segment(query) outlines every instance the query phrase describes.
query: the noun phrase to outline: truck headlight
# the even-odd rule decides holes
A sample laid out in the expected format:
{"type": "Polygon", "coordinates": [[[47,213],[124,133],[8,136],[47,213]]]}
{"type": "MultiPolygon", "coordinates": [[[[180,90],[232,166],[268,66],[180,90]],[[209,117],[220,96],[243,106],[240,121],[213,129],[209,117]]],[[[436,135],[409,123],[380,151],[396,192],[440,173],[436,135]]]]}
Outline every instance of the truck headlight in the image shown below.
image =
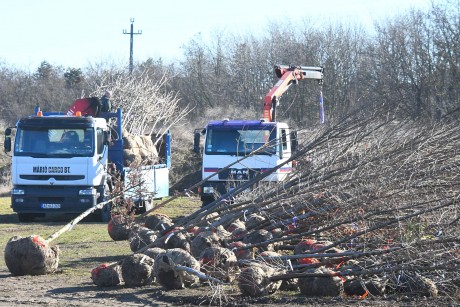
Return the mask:
{"type": "Polygon", "coordinates": [[[208,194],[213,194],[214,192],[214,188],[212,187],[203,187],[203,193],[208,194]]]}
{"type": "Polygon", "coordinates": [[[96,195],[96,189],[92,188],[88,188],[90,189],[85,189],[79,190],[79,195],[84,196],[89,196],[96,195]]]}
{"type": "Polygon", "coordinates": [[[24,189],[13,188],[11,193],[13,194],[11,195],[24,195],[25,193],[24,189]]]}

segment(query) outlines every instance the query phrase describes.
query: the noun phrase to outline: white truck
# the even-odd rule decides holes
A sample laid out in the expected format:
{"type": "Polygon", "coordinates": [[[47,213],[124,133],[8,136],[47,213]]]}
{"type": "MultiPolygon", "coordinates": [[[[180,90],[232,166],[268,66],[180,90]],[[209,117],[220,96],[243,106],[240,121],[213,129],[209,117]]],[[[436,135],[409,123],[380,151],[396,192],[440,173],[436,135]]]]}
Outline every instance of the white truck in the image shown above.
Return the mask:
{"type": "MultiPolygon", "coordinates": [[[[296,84],[299,80],[308,79],[315,79],[322,85],[323,75],[323,67],[309,67],[277,65],[274,70],[279,80],[264,98],[263,120],[222,120],[209,122],[204,129],[196,129],[194,139],[194,151],[198,153],[202,152],[202,179],[212,176],[201,185],[199,193],[204,207],[242,182],[250,179],[261,172],[267,171],[287,161],[296,149],[297,145],[296,131],[291,129],[286,123],[276,122],[276,108],[279,103],[279,99],[291,84],[296,84]],[[200,137],[204,135],[204,148],[200,149],[200,137]],[[229,169],[224,169],[229,165],[246,156],[241,162],[232,165],[229,169]]],[[[289,162],[262,180],[266,182],[276,182],[283,181],[292,170],[292,162],[289,162]]]]}
{"type": "MultiPolygon", "coordinates": [[[[95,116],[69,115],[64,113],[42,112],[37,108],[34,115],[20,119],[14,127],[6,128],[4,145],[6,153],[12,151],[12,179],[11,206],[22,222],[32,221],[37,217],[43,217],[51,215],[79,214],[100,202],[104,201],[111,183],[109,169],[116,169],[118,175],[122,180],[127,181],[128,173],[133,170],[125,166],[123,157],[122,118],[122,109],[112,113],[102,113],[95,116]],[[108,118],[115,118],[114,122],[118,123],[113,127],[109,127],[108,118]],[[14,145],[12,141],[13,129],[17,129],[14,135],[14,145]]],[[[158,164],[142,166],[145,184],[143,193],[129,195],[139,208],[148,209],[153,199],[169,196],[170,137],[168,132],[159,152],[163,154],[158,164]]],[[[110,204],[99,211],[102,221],[110,219],[110,204]]]]}

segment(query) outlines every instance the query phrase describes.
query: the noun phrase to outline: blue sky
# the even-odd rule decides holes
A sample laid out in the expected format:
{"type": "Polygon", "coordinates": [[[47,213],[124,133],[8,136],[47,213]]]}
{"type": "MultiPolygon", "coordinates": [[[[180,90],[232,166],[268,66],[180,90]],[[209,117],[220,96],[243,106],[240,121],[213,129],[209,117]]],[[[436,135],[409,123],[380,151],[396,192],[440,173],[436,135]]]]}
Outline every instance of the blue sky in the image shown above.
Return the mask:
{"type": "Polygon", "coordinates": [[[340,21],[350,24],[357,23],[365,27],[372,28],[372,22],[394,16],[410,8],[429,9],[431,0],[300,0],[170,0],[166,1],[152,0],[133,0],[129,1],[107,0],[15,0],[3,1],[0,13],[0,62],[22,69],[33,71],[45,60],[52,64],[67,67],[83,68],[88,65],[102,62],[129,63],[129,35],[123,35],[123,30],[130,30],[130,19],[134,17],[134,33],[142,29],[142,35],[134,35],[134,61],[143,61],[150,57],[155,58],[162,57],[166,62],[181,58],[182,47],[200,31],[205,39],[217,31],[224,31],[232,33],[262,33],[270,21],[278,21],[289,20],[295,23],[307,18],[319,24],[340,21]]]}

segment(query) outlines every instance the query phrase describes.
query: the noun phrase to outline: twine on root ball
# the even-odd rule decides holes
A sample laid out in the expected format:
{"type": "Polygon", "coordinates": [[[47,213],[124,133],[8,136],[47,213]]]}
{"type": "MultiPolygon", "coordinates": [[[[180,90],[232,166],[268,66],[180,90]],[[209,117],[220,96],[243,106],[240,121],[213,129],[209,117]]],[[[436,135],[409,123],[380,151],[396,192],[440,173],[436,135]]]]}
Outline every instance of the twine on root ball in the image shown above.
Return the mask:
{"type": "Polygon", "coordinates": [[[148,285],[152,283],[154,278],[153,273],[154,260],[148,256],[144,254],[135,254],[126,257],[122,262],[121,269],[122,277],[127,287],[135,287],[148,285]]]}
{"type": "Polygon", "coordinates": [[[186,271],[178,270],[176,266],[182,266],[190,268],[196,271],[200,271],[200,264],[191,254],[180,248],[176,248],[168,250],[163,253],[159,254],[155,260],[154,269],[154,275],[157,282],[167,289],[182,289],[190,286],[198,282],[198,278],[197,276],[186,271]]]}
{"type": "Polygon", "coordinates": [[[204,250],[201,254],[199,259],[201,266],[201,270],[207,275],[216,278],[225,282],[231,282],[234,280],[237,273],[238,272],[237,259],[233,251],[229,249],[221,247],[209,247],[204,250]]]}
{"type": "Polygon", "coordinates": [[[281,273],[282,271],[261,263],[251,263],[248,267],[244,268],[238,278],[238,286],[242,294],[248,296],[263,296],[274,293],[280,288],[282,281],[271,281],[270,278],[276,274],[281,273]]]}
{"type": "Polygon", "coordinates": [[[158,231],[161,233],[174,225],[171,219],[167,215],[161,214],[148,215],[145,221],[145,227],[149,228],[149,229],[158,231]]]}
{"type": "Polygon", "coordinates": [[[144,254],[148,256],[154,260],[155,260],[158,255],[166,251],[164,249],[157,247],[151,247],[153,248],[149,248],[142,252],[144,254]]]}
{"type": "Polygon", "coordinates": [[[135,225],[136,226],[133,226],[128,241],[129,239],[130,245],[130,249],[134,252],[138,251],[138,250],[151,244],[157,239],[158,233],[157,231],[154,231],[142,226],[135,225]]]}

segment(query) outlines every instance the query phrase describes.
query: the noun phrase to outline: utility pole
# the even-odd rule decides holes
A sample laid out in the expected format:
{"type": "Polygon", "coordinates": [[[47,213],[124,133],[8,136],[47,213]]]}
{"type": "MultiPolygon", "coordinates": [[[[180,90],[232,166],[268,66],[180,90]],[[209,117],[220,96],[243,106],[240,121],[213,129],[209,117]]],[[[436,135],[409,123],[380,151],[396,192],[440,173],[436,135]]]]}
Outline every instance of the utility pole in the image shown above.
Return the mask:
{"type": "Polygon", "coordinates": [[[129,34],[130,36],[130,55],[129,68],[129,72],[132,73],[133,67],[133,35],[138,34],[142,34],[142,32],[141,30],[136,33],[134,33],[133,28],[134,18],[130,18],[131,26],[130,32],[128,32],[125,30],[123,30],[123,34],[129,34]]]}

